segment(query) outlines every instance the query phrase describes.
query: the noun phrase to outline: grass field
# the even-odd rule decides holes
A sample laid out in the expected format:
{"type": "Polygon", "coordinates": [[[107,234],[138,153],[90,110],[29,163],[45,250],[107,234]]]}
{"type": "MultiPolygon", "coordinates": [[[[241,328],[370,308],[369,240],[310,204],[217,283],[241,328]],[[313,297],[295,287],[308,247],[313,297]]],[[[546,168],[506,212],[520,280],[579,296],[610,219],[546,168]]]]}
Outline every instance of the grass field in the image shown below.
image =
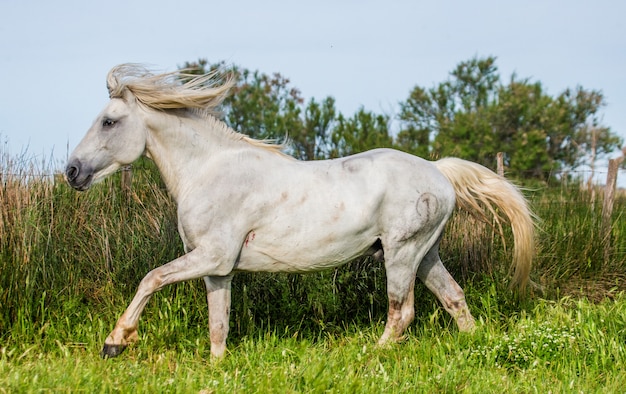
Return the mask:
{"type": "Polygon", "coordinates": [[[230,350],[226,358],[215,362],[210,359],[208,338],[204,327],[186,326],[174,316],[181,312],[161,304],[161,316],[145,316],[141,341],[117,359],[103,360],[98,357],[98,352],[111,324],[110,316],[94,316],[95,311],[85,311],[50,320],[45,328],[31,336],[35,341],[12,341],[0,351],[0,391],[12,392],[71,391],[100,392],[191,392],[201,393],[242,392],[498,392],[623,392],[626,382],[626,301],[624,295],[596,304],[581,300],[564,299],[559,302],[535,301],[528,303],[517,313],[505,317],[499,306],[500,302],[493,288],[481,294],[472,292],[475,315],[482,321],[474,334],[459,334],[435,305],[428,305],[402,343],[380,348],[374,345],[383,328],[381,321],[368,325],[346,323],[341,329],[320,330],[301,333],[291,327],[267,327],[230,341],[230,350]]]}
{"type": "Polygon", "coordinates": [[[625,392],[626,340],[626,225],[623,198],[616,201],[611,234],[600,230],[600,199],[594,205],[577,186],[538,187],[527,193],[539,217],[539,251],[532,277],[537,286],[524,298],[508,291],[509,233],[503,240],[488,227],[458,213],[447,229],[441,252],[447,266],[465,289],[471,311],[480,323],[474,334],[461,334],[431,294],[420,284],[416,290],[416,318],[402,343],[380,348],[374,345],[382,333],[387,310],[384,272],[381,265],[365,258],[338,269],[307,275],[269,274],[243,274],[235,276],[228,356],[219,362],[210,358],[205,292],[200,280],[171,286],[153,297],[140,322],[140,341],[116,359],[100,360],[99,351],[106,336],[130,300],[140,279],[151,269],[183,253],[176,230],[175,209],[150,164],[137,165],[131,191],[121,190],[117,175],[87,193],[76,193],[62,182],[32,177],[37,170],[3,157],[0,177],[0,392],[10,392],[380,392],[625,392]]]}

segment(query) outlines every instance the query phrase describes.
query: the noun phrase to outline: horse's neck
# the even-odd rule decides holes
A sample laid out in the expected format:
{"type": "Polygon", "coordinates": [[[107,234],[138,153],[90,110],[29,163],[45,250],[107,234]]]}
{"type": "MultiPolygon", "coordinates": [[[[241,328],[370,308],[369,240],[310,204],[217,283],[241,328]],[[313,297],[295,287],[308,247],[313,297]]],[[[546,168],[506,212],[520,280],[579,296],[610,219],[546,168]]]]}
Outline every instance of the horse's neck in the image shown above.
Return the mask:
{"type": "Polygon", "coordinates": [[[150,132],[146,148],[147,156],[155,162],[173,198],[178,201],[180,194],[193,180],[200,172],[200,168],[207,166],[212,156],[219,152],[236,147],[237,141],[230,137],[224,124],[213,118],[202,119],[191,117],[179,117],[161,113],[156,121],[152,121],[149,126],[150,132]]]}

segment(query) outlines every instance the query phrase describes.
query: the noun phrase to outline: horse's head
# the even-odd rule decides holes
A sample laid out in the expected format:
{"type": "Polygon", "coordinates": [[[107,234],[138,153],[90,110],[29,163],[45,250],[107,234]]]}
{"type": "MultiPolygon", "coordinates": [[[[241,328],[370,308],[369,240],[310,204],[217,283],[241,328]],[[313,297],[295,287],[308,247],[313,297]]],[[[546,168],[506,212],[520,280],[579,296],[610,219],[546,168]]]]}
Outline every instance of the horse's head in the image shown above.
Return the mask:
{"type": "Polygon", "coordinates": [[[83,139],[75,149],[68,162],[65,173],[67,180],[72,187],[79,190],[86,190],[90,185],[140,157],[146,149],[150,120],[150,130],[154,131],[154,114],[170,110],[197,109],[207,113],[212,113],[216,107],[220,105],[228,91],[235,83],[233,76],[229,74],[222,78],[218,71],[202,75],[187,74],[184,70],[154,75],[142,66],[133,64],[123,64],[112,68],[107,77],[107,84],[111,100],[98,117],[83,139]]]}
{"type": "Polygon", "coordinates": [[[141,156],[145,151],[147,132],[145,121],[141,114],[143,110],[132,93],[128,90],[120,97],[114,97],[99,115],[80,143],[71,154],[65,172],[68,183],[77,190],[86,190],[93,184],[122,167],[131,163],[141,156]]]}

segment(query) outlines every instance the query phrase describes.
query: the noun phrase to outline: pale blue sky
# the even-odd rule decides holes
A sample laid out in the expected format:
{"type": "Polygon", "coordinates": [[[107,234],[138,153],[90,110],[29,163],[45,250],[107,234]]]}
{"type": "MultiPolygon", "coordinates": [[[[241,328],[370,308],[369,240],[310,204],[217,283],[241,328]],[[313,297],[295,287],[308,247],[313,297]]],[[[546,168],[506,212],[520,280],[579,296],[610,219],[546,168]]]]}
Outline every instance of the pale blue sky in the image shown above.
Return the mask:
{"type": "Polygon", "coordinates": [[[369,110],[393,115],[414,85],[431,87],[447,78],[449,72],[460,62],[475,57],[496,56],[501,76],[506,81],[512,73],[541,82],[552,96],[576,86],[602,91],[608,104],[603,111],[603,123],[622,136],[626,137],[626,9],[625,1],[517,1],[361,1],[319,0],[314,2],[260,1],[164,1],[158,0],[56,1],[1,0],[0,8],[0,146],[19,153],[27,146],[31,155],[49,155],[54,148],[54,157],[62,164],[68,150],[77,144],[108,99],[105,84],[106,73],[114,65],[126,62],[146,63],[159,70],[170,71],[187,61],[206,58],[268,73],[279,72],[290,79],[306,99],[335,96],[338,109],[349,117],[361,106],[369,110]]]}

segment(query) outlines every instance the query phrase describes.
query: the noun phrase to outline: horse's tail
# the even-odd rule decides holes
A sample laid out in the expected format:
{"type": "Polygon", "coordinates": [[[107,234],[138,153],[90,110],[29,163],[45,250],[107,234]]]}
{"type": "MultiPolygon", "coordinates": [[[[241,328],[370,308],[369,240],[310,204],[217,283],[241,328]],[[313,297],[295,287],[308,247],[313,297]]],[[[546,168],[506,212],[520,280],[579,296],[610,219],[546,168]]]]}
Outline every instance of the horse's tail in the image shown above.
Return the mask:
{"type": "Polygon", "coordinates": [[[526,200],[518,188],[504,178],[479,164],[456,158],[444,158],[433,163],[439,169],[452,184],[455,190],[458,207],[467,211],[490,223],[489,219],[486,213],[488,211],[492,213],[499,228],[502,217],[500,213],[504,213],[511,226],[514,239],[513,258],[512,265],[514,272],[511,285],[518,286],[520,290],[524,290],[529,280],[529,276],[535,252],[535,230],[534,215],[530,209],[526,200]]]}

